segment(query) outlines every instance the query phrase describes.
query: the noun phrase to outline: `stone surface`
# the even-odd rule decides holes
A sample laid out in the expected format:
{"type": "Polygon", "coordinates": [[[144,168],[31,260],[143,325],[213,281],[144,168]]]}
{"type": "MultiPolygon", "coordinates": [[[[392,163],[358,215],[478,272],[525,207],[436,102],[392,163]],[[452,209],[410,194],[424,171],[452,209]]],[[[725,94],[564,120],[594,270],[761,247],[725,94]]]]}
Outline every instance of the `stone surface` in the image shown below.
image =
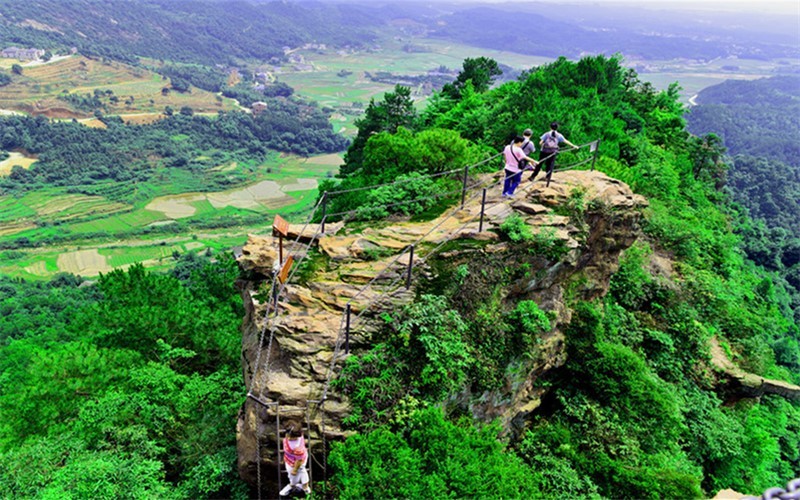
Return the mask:
{"type": "MultiPolygon", "coordinates": [[[[561,329],[572,317],[563,300],[565,288],[575,276],[583,276],[578,292],[584,299],[606,294],[609,277],[617,267],[618,255],[638,237],[639,208],[647,205],[644,199],[632,194],[627,186],[598,172],[558,172],[548,189],[541,182],[524,183],[513,198],[501,198],[499,184],[487,189],[486,205],[481,207],[481,196],[469,196],[463,208],[457,205],[432,221],[377,223],[357,233],[328,226],[325,235],[316,235],[317,226],[301,231],[292,225],[291,230],[303,240],[318,239],[319,249],[328,259],[326,265],[302,283],[289,283],[279,299],[279,314],[266,318],[267,305],[256,300],[258,281],[239,280],[246,312],[242,328],[242,361],[245,384],[250,393],[239,414],[237,434],[240,476],[253,484],[259,465],[264,477],[276,477],[277,417],[307,417],[312,454],[322,454],[330,439],[342,439],[341,421],[349,414],[349,403],[326,384],[341,367],[344,359],[344,328],[348,303],[351,311],[350,345],[355,349],[367,349],[381,312],[392,311],[413,300],[416,290],[405,288],[410,259],[409,246],[414,244],[413,277],[431,275],[426,260],[444,243],[456,239],[471,239],[485,243],[447,251],[447,259],[467,258],[478,253],[502,255],[511,247],[505,242],[498,242],[498,227],[509,216],[518,212],[531,226],[532,232],[563,242],[570,251],[564,259],[550,263],[532,278],[512,286],[507,295],[531,299],[556,315],[555,328],[540,340],[540,355],[534,360],[521,361],[500,389],[480,394],[463,393],[456,398],[478,418],[488,420],[499,418],[507,432],[522,432],[540,403],[545,391],[534,383],[544,373],[566,362],[565,340],[561,329]],[[549,208],[566,202],[576,187],[585,192],[584,199],[598,209],[585,212],[585,221],[575,221],[566,216],[554,214],[549,208]],[[261,444],[261,463],[257,466],[255,449],[261,444]],[[482,208],[484,217],[483,232],[478,232],[482,208]],[[318,402],[326,395],[322,409],[318,402]]],[[[252,238],[240,260],[243,269],[268,270],[276,259],[275,240],[252,238]]],[[[496,174],[482,177],[487,184],[500,180],[496,174]]]]}
{"type": "Polygon", "coordinates": [[[543,205],[535,203],[531,203],[524,201],[517,201],[512,204],[512,208],[516,210],[527,214],[534,215],[539,215],[547,213],[551,210],[543,205]]]}
{"type": "Polygon", "coordinates": [[[734,364],[725,353],[717,338],[713,337],[710,341],[711,363],[726,380],[729,391],[733,393],[735,397],[759,397],[765,394],[776,394],[788,399],[800,400],[800,386],[795,385],[784,381],[769,379],[750,373],[746,372],[734,364]]]}
{"type": "Polygon", "coordinates": [[[278,241],[270,236],[259,236],[250,234],[246,243],[242,248],[242,254],[238,260],[239,266],[243,271],[255,273],[262,276],[267,277],[273,275],[274,267],[278,259],[278,241]]]}

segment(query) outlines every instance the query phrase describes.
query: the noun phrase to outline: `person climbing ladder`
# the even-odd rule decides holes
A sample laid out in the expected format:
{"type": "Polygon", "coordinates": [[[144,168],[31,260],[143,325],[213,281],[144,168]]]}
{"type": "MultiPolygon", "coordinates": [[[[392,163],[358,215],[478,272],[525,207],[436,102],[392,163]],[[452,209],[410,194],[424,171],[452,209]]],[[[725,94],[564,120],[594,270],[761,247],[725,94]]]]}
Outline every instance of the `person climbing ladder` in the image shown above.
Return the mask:
{"type": "Polygon", "coordinates": [[[295,492],[302,492],[307,495],[311,493],[309,482],[309,476],[306,468],[306,464],[308,459],[308,452],[305,445],[301,424],[294,420],[289,419],[284,428],[286,434],[283,440],[284,462],[289,478],[289,484],[284,487],[280,492],[280,497],[286,497],[295,492]]]}

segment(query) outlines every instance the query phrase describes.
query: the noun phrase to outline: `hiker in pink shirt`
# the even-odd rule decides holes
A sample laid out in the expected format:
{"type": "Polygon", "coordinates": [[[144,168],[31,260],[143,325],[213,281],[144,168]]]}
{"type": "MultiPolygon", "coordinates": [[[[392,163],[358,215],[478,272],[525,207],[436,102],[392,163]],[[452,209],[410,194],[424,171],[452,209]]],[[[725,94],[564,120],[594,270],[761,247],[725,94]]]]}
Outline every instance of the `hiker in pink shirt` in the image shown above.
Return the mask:
{"type": "Polygon", "coordinates": [[[310,494],[309,476],[306,469],[306,465],[308,458],[308,452],[306,448],[301,425],[296,420],[288,420],[285,427],[286,434],[283,440],[284,460],[285,465],[289,478],[289,484],[280,491],[280,496],[284,497],[289,495],[294,490],[301,490],[306,494],[310,494]]]}
{"type": "Polygon", "coordinates": [[[529,163],[533,165],[538,165],[537,161],[527,156],[521,146],[525,139],[521,136],[516,136],[512,144],[508,145],[503,151],[505,162],[504,173],[505,171],[505,178],[502,197],[512,197],[521,180],[522,171],[527,168],[529,163]]]}

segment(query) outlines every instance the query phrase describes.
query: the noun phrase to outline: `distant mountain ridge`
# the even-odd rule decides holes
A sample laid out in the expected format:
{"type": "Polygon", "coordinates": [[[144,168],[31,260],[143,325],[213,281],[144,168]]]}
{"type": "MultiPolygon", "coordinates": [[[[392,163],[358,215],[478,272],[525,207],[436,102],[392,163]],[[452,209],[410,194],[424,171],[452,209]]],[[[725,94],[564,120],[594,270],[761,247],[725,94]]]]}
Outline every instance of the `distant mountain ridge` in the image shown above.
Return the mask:
{"type": "Polygon", "coordinates": [[[312,10],[295,3],[275,2],[259,5],[246,2],[225,2],[150,0],[135,2],[123,0],[100,1],[92,0],[40,0],[36,2],[21,2],[10,0],[0,0],[0,44],[53,48],[74,46],[87,55],[104,56],[131,62],[140,57],[207,64],[230,64],[239,59],[253,58],[263,60],[283,56],[283,46],[295,46],[307,42],[359,45],[372,39],[372,35],[357,27],[370,21],[351,12],[341,13],[341,7],[316,5],[312,10]]]}
{"type": "Polygon", "coordinates": [[[684,58],[710,60],[719,57],[736,56],[755,59],[799,56],[800,48],[791,37],[771,35],[767,28],[731,32],[730,28],[696,21],[687,13],[683,13],[684,19],[677,20],[682,14],[670,11],[663,21],[660,12],[632,12],[628,9],[600,6],[571,6],[574,17],[563,14],[561,6],[557,9],[534,4],[524,4],[512,11],[496,5],[466,8],[437,19],[431,35],[484,47],[537,55],[578,57],[585,54],[610,54],[618,53],[650,60],[684,58]],[[598,19],[590,15],[596,12],[618,12],[622,17],[598,19]],[[644,13],[651,19],[646,27],[635,20],[644,13]]]}
{"type": "Polygon", "coordinates": [[[82,53],[133,62],[138,57],[207,64],[231,64],[244,59],[269,60],[283,55],[283,47],[315,42],[336,46],[373,44],[400,20],[414,24],[413,34],[461,42],[472,46],[550,57],[566,56],[572,58],[587,54],[615,54],[648,60],[685,58],[705,60],[731,56],[754,59],[799,58],[800,50],[786,20],[768,14],[751,23],[745,14],[647,10],[643,8],[583,5],[548,7],[544,4],[470,4],[366,3],[206,0],[64,0],[39,0],[35,2],[0,0],[0,44],[47,48],[77,47],[82,53]],[[747,28],[735,29],[743,23],[747,28]]]}

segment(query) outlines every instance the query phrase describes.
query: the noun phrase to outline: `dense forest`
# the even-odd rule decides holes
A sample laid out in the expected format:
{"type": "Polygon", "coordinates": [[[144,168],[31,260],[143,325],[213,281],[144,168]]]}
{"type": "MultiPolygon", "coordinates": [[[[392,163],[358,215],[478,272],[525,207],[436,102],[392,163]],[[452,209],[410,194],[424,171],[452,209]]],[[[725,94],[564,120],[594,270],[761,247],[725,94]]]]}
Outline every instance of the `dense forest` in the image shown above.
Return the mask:
{"type": "Polygon", "coordinates": [[[154,180],[162,167],[175,168],[203,175],[207,186],[217,188],[235,181],[211,169],[221,160],[217,156],[203,160],[196,160],[202,154],[217,151],[241,160],[262,160],[270,150],[306,155],[341,151],[348,145],[348,139],[334,133],[327,114],[314,105],[295,99],[267,99],[268,111],[255,116],[242,112],[221,113],[216,117],[194,116],[191,109],[186,109],[148,125],[125,124],[116,116],[101,117],[107,128],[88,128],[76,122],[59,122],[40,117],[10,116],[0,117],[3,130],[0,140],[0,151],[23,150],[38,156],[36,164],[30,169],[14,168],[8,177],[0,179],[0,189],[9,192],[19,192],[47,186],[72,186],[76,192],[93,192],[95,184],[107,184],[109,180],[127,185],[129,189],[115,189],[112,194],[119,201],[129,201],[136,181],[154,180]]]}
{"type": "MultiPolygon", "coordinates": [[[[538,244],[511,222],[499,231],[519,260],[499,263],[490,253],[454,267],[446,258],[432,264],[438,272],[412,305],[392,313],[369,351],[349,357],[335,388],[349,394],[354,408],[347,425],[356,433],[330,450],[331,483],[314,487],[338,498],[486,497],[701,498],[727,487],[751,494],[784,483],[800,470],[800,404],[772,396],[750,399],[729,398],[709,366],[709,341],[716,338],[735,362],[750,373],[800,383],[800,329],[791,316],[788,293],[769,271],[747,260],[741,251],[742,237],[731,232],[731,220],[746,220],[724,191],[724,150],[714,136],[690,136],[676,85],[659,92],[614,58],[598,56],[571,62],[564,58],[525,73],[518,80],[492,87],[497,63],[483,58],[466,60],[460,76],[420,111],[413,107],[407,87],[370,102],[340,173],[327,187],[356,186],[448,169],[448,158],[459,166],[497,151],[520,129],[546,130],[554,118],[573,143],[602,139],[597,168],[625,182],[649,199],[640,241],[624,254],[607,296],[591,301],[564,297],[574,314],[566,330],[568,362],[539,382],[550,390],[526,431],[516,440],[501,435],[499,426],[475,421],[467,409],[452,402],[467,389],[496,388],[521,358],[538,356],[536,337],[552,327],[550,315],[530,300],[499,300],[532,258],[546,258],[557,264],[564,252],[538,244]],[[648,261],[654,254],[673,257],[676,276],[671,281],[654,274],[648,261]]],[[[233,289],[235,263],[221,255],[216,262],[176,254],[176,269],[165,276],[137,267],[104,275],[94,285],[66,275],[43,285],[5,279],[0,284],[0,495],[7,497],[247,497],[248,491],[235,476],[234,420],[244,392],[239,363],[241,305],[233,289]]],[[[399,193],[382,189],[340,202],[347,207],[367,207],[363,218],[380,218],[381,197],[409,198],[447,188],[420,180],[399,193]]],[[[50,142],[72,125],[17,118],[10,142],[41,132],[50,142]]],[[[153,128],[168,136],[230,123],[183,116],[153,128]]],[[[55,173],[33,168],[30,181],[15,176],[8,188],[19,189],[55,173]]],[[[141,133],[136,128],[113,123],[105,133],[120,139],[141,133]]],[[[570,209],[578,219],[603,208],[582,204],[577,193],[570,209]]],[[[225,128],[219,128],[201,137],[223,142],[225,128]]],[[[79,144],[101,156],[91,140],[79,144]]],[[[432,207],[417,206],[406,214],[423,213],[432,207]]]]}
{"type": "Polygon", "coordinates": [[[698,134],[717,133],[733,159],[727,177],[734,200],[743,206],[752,219],[743,221],[738,229],[744,236],[745,250],[753,261],[784,276],[792,293],[796,320],[800,321],[800,120],[800,76],[782,76],[752,81],[729,81],[703,90],[697,97],[698,106],[694,107],[688,115],[689,130],[698,134]]]}
{"type": "Polygon", "coordinates": [[[241,496],[245,490],[235,473],[235,417],[243,396],[239,366],[241,302],[232,287],[238,271],[232,258],[221,256],[217,262],[190,254],[177,257],[174,271],[165,275],[149,273],[140,266],[107,274],[91,284],[71,275],[62,275],[47,283],[31,283],[0,278],[0,481],[0,496],[7,498],[197,498],[241,496]]]}
{"type": "MultiPolygon", "coordinates": [[[[626,253],[607,297],[593,302],[570,301],[575,314],[567,331],[568,363],[540,382],[551,389],[531,428],[517,441],[497,444],[495,427],[478,428],[452,400],[469,387],[473,394],[498,386],[520,356],[537,356],[536,336],[551,327],[548,315],[530,301],[506,302],[497,299],[517,279],[530,255],[557,260],[561,254],[510,223],[500,230],[520,256],[516,265],[487,256],[457,265],[440,261],[437,277],[412,306],[393,315],[369,352],[349,358],[336,387],[350,395],[355,410],[347,423],[360,433],[332,449],[331,462],[338,468],[329,486],[341,498],[433,496],[442,491],[458,496],[542,497],[693,498],[711,495],[723,487],[754,493],[792,478],[800,466],[800,405],[770,395],[758,401],[730,399],[707,370],[709,339],[717,338],[741,367],[763,375],[800,382],[800,331],[792,316],[789,295],[776,276],[742,258],[742,238],[731,233],[731,221],[743,218],[724,190],[724,149],[714,135],[689,136],[675,86],[659,93],[613,58],[593,57],[574,63],[562,59],[523,75],[519,80],[491,89],[491,61],[466,60],[458,92],[440,92],[421,113],[409,106],[408,91],[400,86],[367,109],[338,179],[325,188],[348,188],[407,178],[401,185],[333,199],[340,209],[360,208],[362,217],[383,216],[378,207],[402,197],[422,197],[447,189],[446,179],[423,185],[418,173],[436,173],[437,160],[427,163],[419,152],[442,150],[442,157],[468,161],[502,146],[523,127],[545,130],[552,119],[560,119],[564,133],[576,144],[601,137],[603,156],[597,168],[625,181],[651,201],[644,226],[645,238],[626,253]],[[679,279],[668,283],[654,274],[648,262],[655,253],[675,256],[679,279]],[[458,465],[449,466],[434,458],[444,456],[458,465]],[[388,477],[377,463],[393,465],[388,477]],[[408,162],[399,152],[410,151],[408,162]]],[[[423,213],[431,207],[418,203],[404,213],[423,213]]],[[[584,215],[592,209],[577,202],[577,213],[584,215]]]]}

